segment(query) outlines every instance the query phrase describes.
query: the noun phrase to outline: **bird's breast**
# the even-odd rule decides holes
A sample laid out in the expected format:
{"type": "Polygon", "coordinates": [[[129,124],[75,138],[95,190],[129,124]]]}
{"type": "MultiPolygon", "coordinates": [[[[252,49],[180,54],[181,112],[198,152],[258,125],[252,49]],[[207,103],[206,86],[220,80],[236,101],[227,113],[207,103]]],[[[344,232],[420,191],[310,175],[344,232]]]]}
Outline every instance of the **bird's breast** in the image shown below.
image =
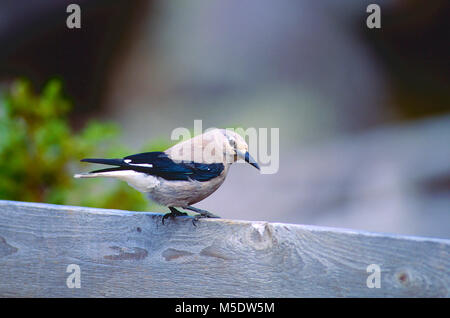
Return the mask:
{"type": "Polygon", "coordinates": [[[219,176],[207,181],[202,182],[193,180],[189,181],[172,181],[159,178],[159,184],[155,187],[151,188],[148,192],[149,197],[156,202],[162,205],[178,207],[183,207],[194,204],[204,199],[217,190],[224,181],[226,176],[226,171],[224,171],[219,176]]]}

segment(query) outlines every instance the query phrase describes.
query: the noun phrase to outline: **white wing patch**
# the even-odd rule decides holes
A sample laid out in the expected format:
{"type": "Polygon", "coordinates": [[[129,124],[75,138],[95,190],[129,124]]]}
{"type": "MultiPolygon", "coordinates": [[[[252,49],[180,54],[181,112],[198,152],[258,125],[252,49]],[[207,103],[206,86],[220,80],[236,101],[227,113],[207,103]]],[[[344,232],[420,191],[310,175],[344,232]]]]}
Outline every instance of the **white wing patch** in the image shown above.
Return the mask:
{"type": "Polygon", "coordinates": [[[136,166],[147,167],[151,168],[154,166],[151,164],[135,164],[131,163],[128,165],[136,166]]]}
{"type": "Polygon", "coordinates": [[[130,159],[125,159],[124,162],[130,165],[135,166],[145,167],[152,168],[153,166],[152,164],[146,163],[138,164],[134,163],[130,163],[133,161],[130,159]]]}

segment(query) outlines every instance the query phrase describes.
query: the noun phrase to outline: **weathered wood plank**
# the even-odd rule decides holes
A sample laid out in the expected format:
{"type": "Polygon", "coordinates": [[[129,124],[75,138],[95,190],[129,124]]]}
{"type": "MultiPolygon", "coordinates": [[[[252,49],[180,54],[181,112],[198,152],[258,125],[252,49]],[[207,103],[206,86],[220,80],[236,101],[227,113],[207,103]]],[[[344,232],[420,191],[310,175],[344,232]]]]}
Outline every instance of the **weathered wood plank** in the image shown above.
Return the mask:
{"type": "Polygon", "coordinates": [[[347,230],[287,224],[222,220],[200,220],[195,228],[189,218],[183,218],[161,224],[161,215],[157,214],[5,201],[0,201],[0,297],[63,297],[259,297],[416,297],[450,297],[450,240],[378,234],[347,230]],[[81,270],[81,288],[67,288],[66,281],[68,275],[66,269],[69,264],[78,264],[81,270]],[[368,275],[366,269],[369,264],[378,264],[381,269],[381,288],[368,288],[366,282],[368,275]]]}

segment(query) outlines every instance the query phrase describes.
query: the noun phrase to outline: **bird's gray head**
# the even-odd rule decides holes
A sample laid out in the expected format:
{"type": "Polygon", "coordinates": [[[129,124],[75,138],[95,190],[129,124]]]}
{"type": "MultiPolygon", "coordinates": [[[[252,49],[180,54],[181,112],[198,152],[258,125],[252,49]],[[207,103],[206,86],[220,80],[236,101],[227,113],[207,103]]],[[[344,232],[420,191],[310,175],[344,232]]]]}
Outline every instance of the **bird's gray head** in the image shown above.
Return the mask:
{"type": "Polygon", "coordinates": [[[165,151],[169,155],[171,159],[178,161],[190,161],[210,163],[225,163],[229,165],[235,162],[239,159],[242,159],[254,166],[259,170],[259,166],[249,153],[249,147],[243,137],[232,131],[224,129],[213,129],[193,138],[177,144],[165,151]]]}
{"type": "Polygon", "coordinates": [[[239,159],[242,159],[256,168],[260,171],[260,167],[250,154],[249,151],[249,147],[244,138],[240,135],[234,132],[229,130],[222,129],[219,131],[225,136],[224,143],[224,154],[231,162],[235,162],[239,159]]]}

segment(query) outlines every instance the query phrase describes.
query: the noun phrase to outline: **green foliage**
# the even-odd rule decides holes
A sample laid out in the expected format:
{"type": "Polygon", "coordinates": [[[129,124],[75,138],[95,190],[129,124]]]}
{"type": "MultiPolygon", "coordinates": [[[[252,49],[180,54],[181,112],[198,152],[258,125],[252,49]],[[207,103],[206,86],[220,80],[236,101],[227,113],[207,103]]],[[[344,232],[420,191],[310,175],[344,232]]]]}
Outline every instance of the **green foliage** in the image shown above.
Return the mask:
{"type": "MultiPolygon", "coordinates": [[[[0,96],[0,199],[40,202],[108,208],[135,210],[148,210],[150,206],[144,196],[124,183],[113,180],[99,179],[80,180],[72,178],[73,172],[86,171],[87,166],[79,163],[79,159],[86,157],[123,157],[131,152],[118,143],[119,130],[117,126],[111,123],[89,122],[84,129],[77,133],[73,132],[68,123],[67,117],[72,105],[63,95],[61,82],[53,79],[47,83],[40,95],[35,93],[27,81],[19,80],[14,83],[9,90],[0,96]]],[[[161,142],[157,142],[157,146],[162,146],[161,142]]]]}

